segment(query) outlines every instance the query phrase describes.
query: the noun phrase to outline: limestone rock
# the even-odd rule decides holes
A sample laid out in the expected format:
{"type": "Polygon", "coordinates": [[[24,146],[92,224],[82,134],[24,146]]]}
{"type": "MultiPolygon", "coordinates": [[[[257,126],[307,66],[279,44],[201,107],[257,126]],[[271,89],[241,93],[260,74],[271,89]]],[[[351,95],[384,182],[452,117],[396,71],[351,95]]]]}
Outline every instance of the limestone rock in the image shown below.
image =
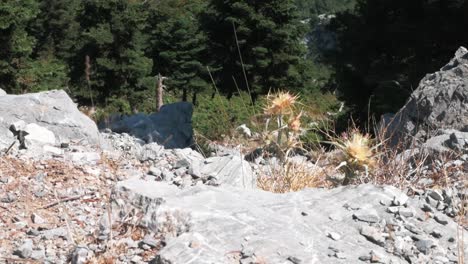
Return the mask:
{"type": "MultiPolygon", "coordinates": [[[[143,220],[141,224],[153,232],[161,235],[166,244],[156,255],[153,263],[186,263],[190,261],[194,263],[229,263],[235,257],[249,261],[255,257],[261,258],[265,263],[287,263],[293,260],[299,263],[337,263],[337,258],[345,258],[346,263],[358,263],[361,256],[369,256],[370,251],[381,252],[388,243],[394,243],[392,239],[384,239],[389,235],[379,231],[378,227],[362,227],[370,224],[353,220],[353,209],[349,210],[342,206],[347,203],[380,217],[390,217],[378,200],[392,200],[398,193],[397,188],[366,185],[343,187],[329,190],[323,189],[309,189],[294,193],[277,194],[256,190],[244,190],[227,186],[215,187],[203,185],[180,189],[165,182],[147,181],[135,178],[118,183],[111,196],[113,221],[118,221],[130,212],[141,214],[143,220]],[[331,232],[341,235],[339,240],[325,239],[331,232]],[[331,214],[339,216],[331,219],[331,214]],[[335,249],[330,254],[330,248],[335,249]],[[230,254],[225,252],[240,252],[230,254]]],[[[435,224],[447,231],[447,237],[456,235],[457,225],[452,220],[449,225],[442,226],[430,221],[420,222],[414,218],[404,219],[420,226],[427,225],[426,230],[433,230],[435,224]]],[[[382,263],[406,263],[405,259],[397,251],[394,255],[386,253],[378,257],[382,263]]],[[[416,248],[430,255],[432,251],[425,250],[432,245],[405,239],[406,246],[416,248]]],[[[398,228],[405,223],[394,219],[390,222],[398,228]]],[[[407,207],[416,208],[416,202],[411,199],[407,201],[407,207]]],[[[448,241],[440,240],[441,247],[448,247],[448,241]]]]}
{"type": "MultiPolygon", "coordinates": [[[[5,147],[5,143],[11,144],[14,139],[13,133],[9,131],[11,125],[18,121],[22,121],[26,124],[33,124],[27,129],[37,131],[40,127],[51,131],[55,136],[55,141],[60,142],[79,141],[84,144],[98,145],[100,141],[99,133],[96,124],[88,117],[79,111],[76,105],[67,94],[64,90],[56,90],[51,91],[19,95],[8,95],[0,96],[0,147],[5,147]]],[[[49,141],[50,133],[47,138],[49,141]]]]}
{"type": "Polygon", "coordinates": [[[427,75],[421,80],[417,89],[411,94],[410,98],[405,105],[394,117],[391,121],[387,120],[386,124],[389,125],[388,131],[394,145],[401,143],[406,146],[412,143],[420,144],[425,142],[431,135],[432,131],[439,129],[453,129],[464,132],[468,132],[468,89],[468,51],[465,47],[460,47],[451,61],[437,72],[427,75]]]}
{"type": "Polygon", "coordinates": [[[251,168],[249,163],[243,160],[240,156],[234,155],[228,155],[221,157],[212,157],[205,160],[200,172],[202,178],[206,179],[211,178],[215,179],[218,184],[224,185],[228,185],[242,188],[247,189],[252,189],[256,188],[256,178],[251,168]]]}

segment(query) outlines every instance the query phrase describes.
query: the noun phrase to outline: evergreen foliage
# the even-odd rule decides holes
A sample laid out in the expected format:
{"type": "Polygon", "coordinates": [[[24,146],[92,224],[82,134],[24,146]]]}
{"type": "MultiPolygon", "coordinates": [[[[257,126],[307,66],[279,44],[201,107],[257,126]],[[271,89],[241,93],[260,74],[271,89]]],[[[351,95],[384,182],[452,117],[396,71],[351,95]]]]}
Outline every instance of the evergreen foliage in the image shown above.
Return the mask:
{"type": "Polygon", "coordinates": [[[205,91],[213,85],[207,69],[211,69],[217,86],[222,94],[227,94],[229,98],[239,90],[250,91],[254,100],[258,94],[265,94],[271,89],[309,89],[314,86],[311,80],[311,66],[305,59],[304,35],[307,26],[301,22],[294,1],[197,0],[193,1],[169,0],[132,1],[128,0],[68,0],[26,0],[19,6],[15,0],[5,0],[0,5],[0,42],[2,46],[0,66],[0,83],[8,92],[19,93],[51,89],[66,88],[82,103],[88,104],[92,102],[102,105],[124,100],[134,108],[141,105],[141,101],[154,97],[155,76],[160,73],[168,78],[166,84],[169,91],[179,95],[185,101],[191,95],[194,102],[198,93],[205,91]]]}
{"type": "Polygon", "coordinates": [[[179,0],[163,0],[151,5],[151,14],[149,18],[147,26],[149,30],[150,40],[150,52],[154,61],[153,71],[159,73],[169,78],[166,82],[168,90],[176,90],[182,92],[182,100],[186,101],[189,93],[193,95],[192,101],[195,103],[196,94],[206,89],[209,85],[207,81],[206,67],[207,45],[206,35],[200,26],[198,17],[201,12],[206,6],[205,1],[195,0],[191,1],[179,0]]]}
{"type": "Polygon", "coordinates": [[[30,56],[33,52],[36,40],[27,30],[28,26],[32,23],[39,13],[39,6],[37,0],[24,0],[20,6],[17,1],[9,0],[0,2],[0,46],[2,47],[0,50],[0,85],[8,91],[17,93],[30,91],[32,86],[34,86],[37,80],[35,75],[31,75],[29,69],[34,66],[30,56]]]}
{"type": "Polygon", "coordinates": [[[110,97],[122,97],[128,100],[133,106],[137,106],[139,100],[133,97],[133,93],[149,89],[151,84],[152,60],[144,54],[148,44],[147,37],[143,31],[148,13],[144,4],[137,1],[119,0],[108,1],[90,0],[84,2],[78,17],[82,31],[80,37],[82,42],[73,59],[73,81],[81,84],[86,77],[85,68],[86,56],[89,56],[91,65],[90,90],[82,89],[81,94],[91,93],[101,102],[110,97]]]}
{"type": "Polygon", "coordinates": [[[367,120],[369,108],[374,115],[397,110],[425,74],[436,70],[450,58],[458,47],[468,45],[468,36],[459,30],[468,25],[468,0],[433,1],[381,0],[194,0],[190,1],[180,0],[25,0],[20,3],[15,0],[4,0],[0,5],[0,87],[10,93],[21,93],[64,88],[81,104],[94,103],[111,111],[154,111],[156,76],[160,73],[169,79],[165,82],[169,95],[195,102],[197,95],[205,101],[211,98],[207,93],[226,95],[228,99],[240,93],[248,92],[252,101],[271,90],[287,90],[307,96],[317,96],[320,88],[326,87],[335,92],[360,120],[367,120]],[[337,13],[328,27],[337,37],[338,48],[319,55],[312,47],[307,54],[306,33],[316,27],[317,15],[337,13]]]}
{"type": "Polygon", "coordinates": [[[356,117],[362,120],[367,120],[369,104],[371,113],[377,116],[386,112],[395,112],[402,106],[409,95],[418,85],[418,83],[425,74],[436,71],[450,59],[459,46],[468,46],[468,35],[463,33],[459,30],[468,26],[468,1],[446,1],[366,0],[360,0],[355,10],[351,12],[345,12],[337,15],[330,27],[337,35],[340,49],[336,52],[329,54],[328,61],[333,67],[336,74],[332,78],[342,100],[346,101],[347,105],[352,107],[356,117]]]}
{"type": "Polygon", "coordinates": [[[305,35],[306,26],[300,22],[298,13],[293,1],[287,0],[261,1],[248,1],[236,0],[232,1],[212,0],[204,15],[203,23],[208,33],[210,50],[215,79],[223,91],[227,93],[229,97],[236,92],[238,88],[245,91],[250,90],[253,100],[259,94],[265,94],[271,89],[298,87],[304,87],[306,68],[304,58],[306,49],[302,41],[305,35]]]}

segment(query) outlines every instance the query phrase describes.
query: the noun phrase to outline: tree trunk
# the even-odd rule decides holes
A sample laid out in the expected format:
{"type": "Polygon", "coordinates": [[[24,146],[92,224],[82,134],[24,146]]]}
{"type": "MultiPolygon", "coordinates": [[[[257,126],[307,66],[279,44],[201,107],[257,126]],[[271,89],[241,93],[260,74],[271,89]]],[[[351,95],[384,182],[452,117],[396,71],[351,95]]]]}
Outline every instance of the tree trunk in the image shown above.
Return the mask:
{"type": "Polygon", "coordinates": [[[197,104],[197,92],[194,92],[192,98],[192,103],[195,107],[197,104]]]}
{"type": "Polygon", "coordinates": [[[92,107],[94,107],[94,103],[93,96],[91,89],[90,77],[91,73],[91,62],[90,57],[91,56],[87,55],[85,57],[85,74],[86,82],[88,87],[91,103],[92,107]]]}
{"type": "Polygon", "coordinates": [[[187,89],[183,89],[182,100],[182,101],[186,102],[187,100],[187,89]]]}
{"type": "Polygon", "coordinates": [[[156,92],[157,96],[156,103],[156,111],[159,112],[161,107],[163,106],[163,91],[165,86],[163,84],[164,79],[166,79],[166,77],[161,76],[160,72],[157,77],[157,83],[156,92]]]}
{"type": "Polygon", "coordinates": [[[256,102],[258,98],[258,94],[255,92],[253,92],[250,94],[251,98],[251,104],[254,105],[255,105],[256,102]]]}

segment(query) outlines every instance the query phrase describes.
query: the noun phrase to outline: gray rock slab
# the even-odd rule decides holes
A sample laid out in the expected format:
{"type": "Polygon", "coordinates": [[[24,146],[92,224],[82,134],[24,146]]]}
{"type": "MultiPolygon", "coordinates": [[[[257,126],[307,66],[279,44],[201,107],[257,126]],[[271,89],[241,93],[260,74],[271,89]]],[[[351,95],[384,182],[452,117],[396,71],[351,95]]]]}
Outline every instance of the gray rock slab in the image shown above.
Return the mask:
{"type": "Polygon", "coordinates": [[[221,157],[212,157],[205,160],[200,170],[200,175],[202,178],[206,178],[210,177],[215,179],[218,184],[224,185],[228,185],[248,189],[252,189],[256,188],[256,178],[249,163],[243,160],[240,155],[228,155],[221,157]]]}
{"type": "MultiPolygon", "coordinates": [[[[256,190],[244,190],[227,186],[215,187],[204,185],[181,189],[163,182],[149,182],[135,178],[118,183],[112,194],[112,209],[114,221],[119,221],[119,216],[124,216],[133,210],[141,211],[143,217],[142,224],[155,233],[163,236],[166,245],[157,255],[154,263],[232,263],[236,258],[238,264],[243,249],[249,249],[250,255],[264,259],[268,263],[288,263],[288,259],[292,257],[300,263],[339,263],[336,254],[330,254],[329,246],[346,257],[345,263],[358,263],[360,256],[368,255],[371,250],[378,252],[382,251],[382,247],[360,235],[361,227],[369,224],[352,219],[355,211],[346,209],[343,204],[352,204],[382,218],[392,216],[385,212],[386,207],[379,204],[379,200],[392,200],[397,192],[395,188],[366,185],[342,187],[330,190],[320,189],[309,189],[294,193],[277,194],[256,190]],[[331,231],[340,234],[341,240],[327,239],[331,231]],[[329,215],[340,215],[331,220],[329,215]]],[[[384,263],[407,263],[395,255],[387,254],[384,263]]],[[[452,222],[446,226],[438,225],[451,235],[456,235],[456,223],[452,222]]],[[[407,202],[408,207],[416,208],[411,197],[407,202]]],[[[381,237],[377,240],[382,245],[386,238],[381,237]]],[[[440,241],[442,246],[446,246],[447,241],[440,241]]],[[[411,217],[405,221],[418,221],[411,217]]],[[[419,226],[426,224],[417,222],[419,226]]]]}
{"type": "MultiPolygon", "coordinates": [[[[404,107],[394,116],[385,122],[388,127],[387,132],[391,135],[393,145],[402,144],[406,146],[412,143],[420,144],[424,143],[424,139],[432,135],[432,131],[439,129],[451,129],[468,132],[468,99],[468,50],[461,46],[456,52],[454,56],[449,63],[436,72],[425,76],[420,82],[418,87],[411,95],[404,107]]],[[[439,148],[441,142],[445,142],[448,138],[443,138],[435,139],[430,144],[434,147],[439,148]]]]}
{"type": "Polygon", "coordinates": [[[34,123],[51,131],[55,134],[56,142],[61,142],[78,141],[95,145],[99,144],[100,140],[99,133],[96,124],[88,117],[79,111],[76,105],[67,94],[64,90],[54,90],[52,91],[19,95],[8,95],[0,96],[0,142],[10,142],[14,138],[11,132],[8,131],[11,125],[16,122],[21,120],[28,124],[34,123]]]}

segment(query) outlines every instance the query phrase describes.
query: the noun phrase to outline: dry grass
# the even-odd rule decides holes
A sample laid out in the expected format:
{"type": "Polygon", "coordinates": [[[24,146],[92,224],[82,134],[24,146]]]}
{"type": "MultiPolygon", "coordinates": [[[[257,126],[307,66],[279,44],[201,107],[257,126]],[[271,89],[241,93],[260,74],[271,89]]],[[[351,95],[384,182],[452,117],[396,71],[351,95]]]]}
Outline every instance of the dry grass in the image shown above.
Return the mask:
{"type": "MultiPolygon", "coordinates": [[[[101,175],[90,174],[88,165],[83,166],[57,160],[49,160],[35,161],[26,159],[22,160],[4,154],[0,158],[0,175],[9,176],[9,183],[0,184],[0,192],[16,194],[17,199],[6,207],[0,206],[0,231],[4,235],[0,237],[0,246],[3,250],[12,251],[14,247],[14,241],[20,241],[25,238],[26,229],[20,229],[14,224],[17,218],[28,223],[28,227],[52,229],[64,227],[68,232],[68,239],[56,239],[63,249],[71,252],[76,245],[85,245],[92,244],[105,245],[105,250],[88,259],[88,263],[118,263],[117,258],[126,253],[128,249],[126,244],[114,245],[116,241],[126,237],[137,240],[146,234],[136,224],[123,229],[119,226],[113,226],[112,232],[117,233],[107,241],[98,241],[97,234],[89,234],[84,231],[89,223],[81,221],[78,212],[82,212],[83,207],[93,208],[87,215],[97,221],[101,218],[101,213],[110,208],[109,199],[109,193],[117,180],[115,176],[121,174],[121,170],[129,161],[114,160],[101,154],[101,162],[90,168],[97,168],[101,171],[101,175]],[[34,224],[29,217],[34,213],[39,215],[46,221],[42,224],[34,224]],[[47,192],[43,197],[36,197],[35,193],[41,185],[47,192]],[[37,175],[45,172],[45,177],[40,185],[36,179],[37,175]],[[75,195],[69,190],[82,190],[81,194],[75,195]]],[[[158,247],[143,252],[141,256],[145,261],[151,260],[151,255],[154,259],[158,247]]],[[[25,263],[37,263],[35,262],[21,260],[25,263]]],[[[0,256],[0,262],[7,259],[0,256]]],[[[136,164],[137,168],[144,166],[136,164]]]]}
{"type": "Polygon", "coordinates": [[[327,176],[332,168],[331,167],[325,168],[316,166],[310,167],[310,164],[288,161],[283,164],[277,166],[273,166],[259,176],[257,182],[258,187],[264,190],[277,193],[295,192],[306,188],[327,187],[331,187],[332,183],[327,180],[327,176]]]}

